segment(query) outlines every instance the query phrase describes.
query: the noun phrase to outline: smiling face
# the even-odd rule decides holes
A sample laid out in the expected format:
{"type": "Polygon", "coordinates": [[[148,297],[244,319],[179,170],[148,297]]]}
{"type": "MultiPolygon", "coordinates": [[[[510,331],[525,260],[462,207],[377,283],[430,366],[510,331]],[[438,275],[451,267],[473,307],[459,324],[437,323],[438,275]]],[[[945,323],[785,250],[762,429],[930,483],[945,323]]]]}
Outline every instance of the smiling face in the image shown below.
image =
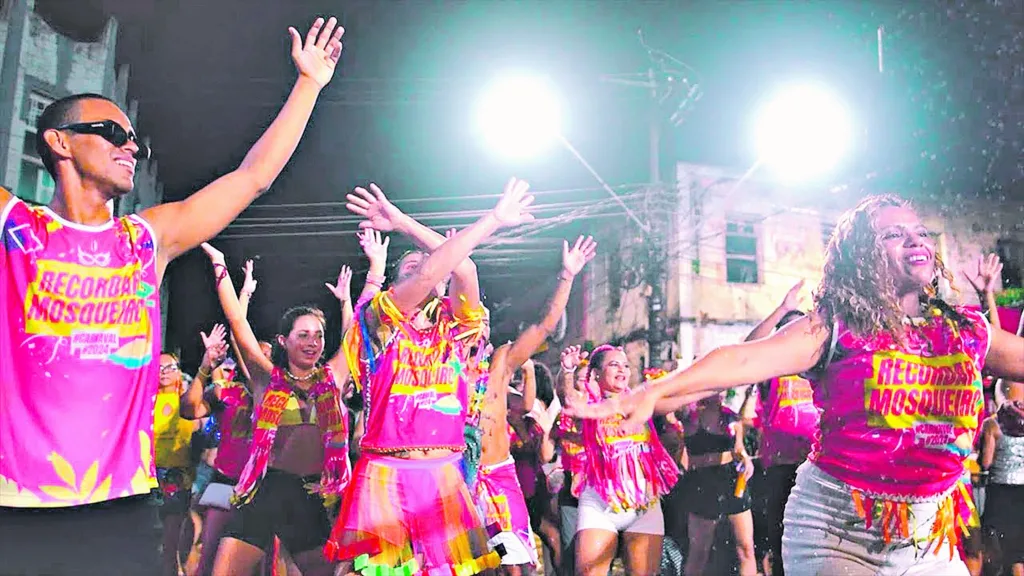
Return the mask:
{"type": "Polygon", "coordinates": [[[916,213],[911,208],[900,206],[887,206],[874,213],[872,223],[877,235],[877,239],[887,258],[887,270],[897,289],[902,294],[919,291],[934,280],[936,272],[935,243],[916,213]]]}
{"type": "Polygon", "coordinates": [[[285,350],[288,364],[302,370],[308,370],[314,368],[322,356],[324,349],[324,326],[318,316],[308,314],[297,317],[293,323],[292,328],[287,336],[278,335],[278,343],[285,350]]]}
{"type": "MultiPolygon", "coordinates": [[[[114,198],[129,193],[133,189],[136,164],[135,154],[140,149],[134,141],[129,140],[119,147],[114,145],[99,135],[73,133],[69,131],[63,131],[64,136],[68,139],[73,165],[83,181],[91,182],[114,198]]],[[[109,101],[98,99],[84,99],[76,104],[74,123],[85,123],[112,120],[130,133],[134,130],[129,119],[117,105],[109,101]]]]}
{"type": "Polygon", "coordinates": [[[600,359],[600,366],[595,370],[597,384],[602,391],[616,393],[625,391],[628,387],[630,382],[631,370],[627,356],[622,350],[614,349],[604,353],[600,359]]]}

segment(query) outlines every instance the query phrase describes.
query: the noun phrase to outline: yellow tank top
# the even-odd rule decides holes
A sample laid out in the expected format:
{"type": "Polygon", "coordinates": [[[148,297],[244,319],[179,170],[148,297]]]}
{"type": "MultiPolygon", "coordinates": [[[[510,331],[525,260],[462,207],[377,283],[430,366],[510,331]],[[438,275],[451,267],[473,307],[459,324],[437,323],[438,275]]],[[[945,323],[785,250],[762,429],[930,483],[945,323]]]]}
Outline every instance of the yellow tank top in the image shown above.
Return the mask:
{"type": "Polygon", "coordinates": [[[158,468],[186,468],[190,466],[190,446],[192,434],[195,429],[195,422],[180,417],[180,397],[177,392],[158,392],[155,407],[154,435],[155,439],[155,463],[158,468]]]}

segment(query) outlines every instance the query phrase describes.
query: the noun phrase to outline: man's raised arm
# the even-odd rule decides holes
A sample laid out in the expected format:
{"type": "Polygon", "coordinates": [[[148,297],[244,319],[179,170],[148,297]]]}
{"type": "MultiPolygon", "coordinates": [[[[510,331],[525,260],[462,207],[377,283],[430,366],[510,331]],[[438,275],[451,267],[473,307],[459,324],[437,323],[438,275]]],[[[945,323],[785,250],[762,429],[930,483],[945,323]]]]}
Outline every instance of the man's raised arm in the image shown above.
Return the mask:
{"type": "Polygon", "coordinates": [[[341,40],[343,29],[337,26],[337,19],[332,17],[325,23],[322,17],[315,21],[303,41],[295,28],[288,28],[292,41],[291,55],[299,74],[290,96],[274,121],[254,145],[236,170],[219,178],[183,201],[165,204],[148,209],[141,214],[154,228],[160,244],[161,271],[167,262],[218,234],[261,194],[269,188],[291,157],[304,131],[321,90],[332,78],[342,49],[341,40]]]}

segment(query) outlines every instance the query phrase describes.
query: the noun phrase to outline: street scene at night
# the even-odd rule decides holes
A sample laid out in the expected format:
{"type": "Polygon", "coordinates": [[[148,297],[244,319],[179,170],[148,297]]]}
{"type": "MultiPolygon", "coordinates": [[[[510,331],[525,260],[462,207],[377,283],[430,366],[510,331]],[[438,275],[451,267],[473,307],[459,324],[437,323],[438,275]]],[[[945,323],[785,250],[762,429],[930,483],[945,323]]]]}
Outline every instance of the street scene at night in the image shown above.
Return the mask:
{"type": "Polygon", "coordinates": [[[0,576],[655,576],[1024,576],[1024,4],[1002,0],[840,1],[380,0],[0,0],[0,483],[0,576]]]}

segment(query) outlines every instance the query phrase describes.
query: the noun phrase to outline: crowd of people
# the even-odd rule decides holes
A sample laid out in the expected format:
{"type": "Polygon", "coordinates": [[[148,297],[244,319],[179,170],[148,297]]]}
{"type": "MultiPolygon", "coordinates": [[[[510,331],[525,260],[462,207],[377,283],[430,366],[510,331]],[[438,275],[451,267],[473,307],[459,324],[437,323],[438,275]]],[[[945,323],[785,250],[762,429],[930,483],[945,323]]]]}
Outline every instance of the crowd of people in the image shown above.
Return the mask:
{"type": "Polygon", "coordinates": [[[258,273],[248,261],[240,291],[235,289],[224,254],[208,242],[273,183],[293,153],[320,93],[333,76],[341,51],[342,28],[332,19],[317,19],[304,37],[290,28],[298,80],[280,113],[237,168],[186,199],[114,219],[110,203],[131,190],[136,162],[148,156],[122,109],[100,95],[80,94],[51,103],[38,119],[36,148],[57,185],[51,205],[33,208],[0,188],[0,355],[0,563],[13,574],[236,575],[411,575],[532,574],[608,575],[617,558],[627,574],[957,575],[1024,574],[1024,338],[1000,327],[993,295],[1001,263],[984,258],[969,279],[986,306],[981,311],[941,300],[938,282],[953,280],[925,226],[907,203],[892,196],[867,197],[840,220],[827,246],[823,277],[809,309],[800,310],[801,280],[743,342],[642,372],[616,343],[566,347],[552,368],[536,359],[565,311],[576,278],[598,251],[590,236],[563,243],[557,282],[547,305],[508,343],[493,342],[472,252],[494,233],[529,221],[534,200],[525,181],[511,178],[493,208],[464,229],[441,234],[404,213],[374,184],[347,195],[347,209],[361,218],[359,240],[369,268],[360,293],[352,299],[353,263],[341,264],[337,282],[325,285],[339,301],[341,346],[325,358],[325,312],[301,303],[285,310],[275,333],[260,341],[247,319],[258,273]],[[225,321],[195,336],[205,351],[195,375],[184,375],[177,356],[161,347],[159,287],[169,261],[197,247],[204,250],[225,321]],[[416,247],[392,261],[389,235],[401,235],[416,247]],[[739,390],[740,404],[725,401],[739,390]]]}

